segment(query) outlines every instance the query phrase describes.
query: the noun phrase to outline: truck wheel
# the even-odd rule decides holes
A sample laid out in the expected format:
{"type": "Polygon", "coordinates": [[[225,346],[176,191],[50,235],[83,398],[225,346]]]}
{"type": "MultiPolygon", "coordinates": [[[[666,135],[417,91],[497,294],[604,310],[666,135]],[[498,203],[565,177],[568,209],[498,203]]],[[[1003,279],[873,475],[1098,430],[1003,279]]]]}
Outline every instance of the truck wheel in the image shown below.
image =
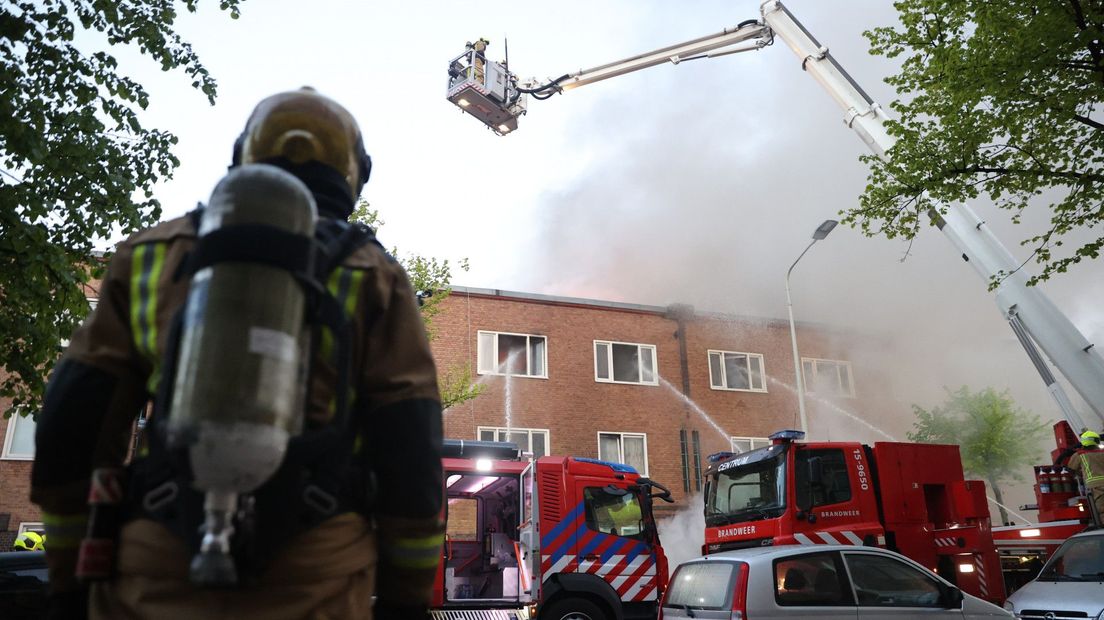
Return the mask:
{"type": "Polygon", "coordinates": [[[539,620],[612,620],[602,607],[587,599],[581,598],[566,598],[554,602],[547,608],[541,611],[539,620]]]}

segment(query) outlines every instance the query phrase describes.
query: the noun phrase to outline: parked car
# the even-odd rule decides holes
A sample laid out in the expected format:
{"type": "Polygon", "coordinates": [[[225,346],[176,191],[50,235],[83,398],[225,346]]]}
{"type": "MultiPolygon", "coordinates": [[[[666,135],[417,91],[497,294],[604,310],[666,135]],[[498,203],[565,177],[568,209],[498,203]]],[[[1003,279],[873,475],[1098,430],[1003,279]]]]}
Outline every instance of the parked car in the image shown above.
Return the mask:
{"type": "Polygon", "coordinates": [[[7,620],[18,620],[28,618],[41,618],[45,612],[47,604],[48,571],[44,551],[16,551],[14,552],[0,552],[0,618],[7,620]]]}
{"type": "Polygon", "coordinates": [[[784,617],[853,620],[857,618],[922,619],[952,618],[961,619],[1008,618],[1012,615],[1001,608],[965,593],[922,566],[897,553],[879,548],[842,545],[789,545],[743,549],[714,554],[681,564],[674,573],[662,603],[662,620],[734,620],[784,617]]]}
{"type": "Polygon", "coordinates": [[[1031,619],[1061,620],[1069,618],[1104,620],[1104,528],[1073,535],[1059,547],[1043,567],[1037,577],[1011,595],[1005,605],[1006,609],[1013,612],[1016,618],[1031,619]]]}

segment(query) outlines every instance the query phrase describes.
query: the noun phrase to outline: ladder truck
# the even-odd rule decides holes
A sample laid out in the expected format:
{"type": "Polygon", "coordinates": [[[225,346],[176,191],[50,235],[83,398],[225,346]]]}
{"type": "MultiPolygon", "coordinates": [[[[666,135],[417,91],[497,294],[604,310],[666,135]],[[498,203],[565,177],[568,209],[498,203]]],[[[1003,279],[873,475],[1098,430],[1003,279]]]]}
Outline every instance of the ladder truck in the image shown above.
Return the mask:
{"type": "MultiPolygon", "coordinates": [[[[517,130],[519,118],[527,113],[527,97],[542,101],[558,93],[658,65],[763,50],[780,38],[795,54],[803,71],[814,78],[844,112],[843,121],[878,158],[889,158],[896,139],[886,131],[887,112],[866,93],[817,39],[777,0],[762,1],[759,18],[746,20],[716,33],[561,76],[543,83],[536,80],[520,81],[507,62],[499,63],[486,59],[486,44],[472,45],[449,63],[447,99],[502,136],[517,130]]],[[[986,286],[996,282],[994,297],[1002,318],[1007,321],[1064,417],[1065,428],[1077,431],[1104,426],[1104,358],[1040,289],[1028,285],[1029,275],[968,205],[955,203],[937,205],[930,215],[955,252],[981,277],[986,286]],[[1090,422],[1085,422],[1051,369],[1055,366],[1086,403],[1090,422]]],[[[1070,521],[1066,512],[1045,509],[1054,499],[1049,482],[1056,465],[1059,479],[1064,462],[1036,468],[1037,484],[1043,487],[1039,502],[1041,520],[1070,521]]],[[[1059,452],[1067,447],[1068,432],[1056,430],[1059,452]]],[[[1083,509],[1085,500],[1076,500],[1083,509]]]]}
{"type": "Polygon", "coordinates": [[[668,488],[638,474],[632,466],[580,457],[546,456],[534,459],[512,443],[446,439],[443,450],[446,538],[435,584],[431,614],[435,620],[518,620],[576,618],[582,620],[655,620],[659,601],[667,586],[668,568],[652,509],[653,500],[672,501],[668,488]]]}

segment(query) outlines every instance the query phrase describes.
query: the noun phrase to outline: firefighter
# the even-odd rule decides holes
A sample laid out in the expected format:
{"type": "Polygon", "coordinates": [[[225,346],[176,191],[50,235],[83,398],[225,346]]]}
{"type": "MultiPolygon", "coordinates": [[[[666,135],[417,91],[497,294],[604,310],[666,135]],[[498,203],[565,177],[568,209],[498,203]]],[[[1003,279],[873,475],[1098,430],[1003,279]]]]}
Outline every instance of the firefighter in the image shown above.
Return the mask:
{"type": "Polygon", "coordinates": [[[486,61],[485,52],[489,44],[488,40],[484,38],[480,38],[474,43],[468,43],[467,47],[475,52],[473,56],[473,65],[474,75],[477,81],[480,85],[484,85],[485,69],[485,65],[486,61]]]}
{"type": "Polygon", "coordinates": [[[1086,430],[1080,436],[1082,448],[1070,458],[1069,469],[1081,478],[1086,493],[1090,500],[1093,521],[1099,526],[1104,525],[1104,469],[1104,452],[1101,448],[1100,434],[1086,430]]]}
{"type": "Polygon", "coordinates": [[[44,540],[42,536],[33,531],[26,531],[18,535],[13,545],[13,550],[18,551],[42,551],[44,548],[44,540]]]}
{"type": "MultiPolygon", "coordinates": [[[[91,472],[123,467],[136,414],[150,406],[154,417],[165,400],[166,347],[171,344],[172,319],[189,292],[186,257],[197,244],[197,217],[183,216],[135,234],[118,246],[102,284],[98,307],[75,333],[51,378],[38,424],[31,496],[40,507],[51,542],[47,557],[50,570],[51,610],[56,617],[133,618],[347,618],[408,619],[425,617],[442,542],[441,408],[434,365],[412,287],[402,267],[375,242],[359,245],[341,260],[324,284],[349,320],[347,392],[341,386],[333,334],[323,334],[312,351],[303,427],[326,429],[341,391],[348,394],[349,423],[336,433],[349,451],[307,451],[296,459],[290,451],[272,480],[256,492],[256,528],[243,557],[253,569],[247,584],[224,590],[203,589],[190,582],[189,563],[195,551],[187,541],[201,524],[202,496],[183,484],[167,488],[154,474],[186,475],[156,459],[152,432],[134,457],[117,538],[112,578],[84,588],[75,576],[79,545],[88,527],[91,472]],[[336,496],[315,495],[311,503],[296,485],[314,479],[330,482],[336,496]],[[333,516],[302,520],[285,518],[277,513],[333,516]],[[288,508],[265,512],[264,505],[288,508]]],[[[344,230],[371,168],[357,124],[346,109],[309,88],[270,96],[256,107],[234,149],[234,166],[264,162],[286,170],[310,189],[320,217],[317,230],[344,230]]]]}

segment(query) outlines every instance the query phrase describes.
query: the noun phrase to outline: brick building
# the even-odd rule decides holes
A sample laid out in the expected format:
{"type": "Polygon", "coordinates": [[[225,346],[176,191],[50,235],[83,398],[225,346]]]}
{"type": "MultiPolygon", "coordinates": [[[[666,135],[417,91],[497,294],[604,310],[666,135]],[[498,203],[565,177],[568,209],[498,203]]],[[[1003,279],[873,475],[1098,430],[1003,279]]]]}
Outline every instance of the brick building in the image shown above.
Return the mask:
{"type": "MultiPolygon", "coordinates": [[[[701,489],[705,457],[712,452],[762,446],[772,431],[798,427],[793,362],[788,322],[783,320],[700,313],[687,306],[661,307],[456,287],[435,322],[434,352],[442,371],[467,363],[484,390],[481,396],[445,411],[445,435],[455,438],[504,439],[508,436],[537,453],[569,454],[627,462],[672,489],[680,502],[701,489]]],[[[806,376],[811,429],[823,438],[829,426],[861,425],[849,417],[878,420],[894,404],[882,366],[852,363],[848,352],[863,336],[836,332],[824,326],[798,324],[799,344],[806,376]]]]}
{"type": "MultiPolygon", "coordinates": [[[[770,432],[799,426],[788,321],[784,320],[703,313],[682,305],[663,307],[456,287],[435,319],[434,354],[442,371],[468,364],[484,393],[445,412],[446,437],[515,440],[537,454],[567,454],[627,462],[671,489],[679,501],[673,506],[659,504],[661,510],[675,510],[701,488],[705,457],[712,452],[763,446],[770,432]]],[[[890,408],[900,408],[890,397],[883,365],[852,359],[851,352],[865,337],[819,325],[798,323],[798,337],[805,368],[811,431],[824,438],[856,418],[875,421],[890,408]]],[[[21,529],[40,527],[38,510],[27,500],[35,423],[29,419],[0,420],[0,548],[6,548],[21,529]]],[[[855,433],[857,426],[849,432],[849,439],[879,439],[855,433]]]]}

